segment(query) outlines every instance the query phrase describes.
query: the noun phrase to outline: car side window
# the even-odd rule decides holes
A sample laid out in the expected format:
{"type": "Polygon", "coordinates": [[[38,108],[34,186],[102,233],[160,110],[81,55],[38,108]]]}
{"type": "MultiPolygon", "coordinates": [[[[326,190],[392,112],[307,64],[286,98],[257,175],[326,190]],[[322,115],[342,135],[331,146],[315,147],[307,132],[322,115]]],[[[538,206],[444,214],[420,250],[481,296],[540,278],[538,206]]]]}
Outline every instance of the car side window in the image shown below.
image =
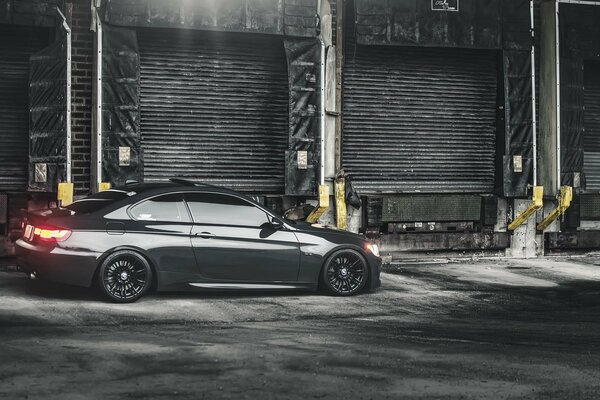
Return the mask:
{"type": "Polygon", "coordinates": [[[268,222],[267,214],[262,210],[251,203],[238,197],[226,194],[212,193],[187,193],[185,197],[193,217],[194,222],[203,224],[222,225],[230,225],[258,227],[268,222]]]}
{"type": "Polygon", "coordinates": [[[189,214],[187,210],[181,194],[168,194],[151,198],[136,205],[130,209],[130,213],[135,220],[142,221],[171,222],[190,222],[189,214]]]}

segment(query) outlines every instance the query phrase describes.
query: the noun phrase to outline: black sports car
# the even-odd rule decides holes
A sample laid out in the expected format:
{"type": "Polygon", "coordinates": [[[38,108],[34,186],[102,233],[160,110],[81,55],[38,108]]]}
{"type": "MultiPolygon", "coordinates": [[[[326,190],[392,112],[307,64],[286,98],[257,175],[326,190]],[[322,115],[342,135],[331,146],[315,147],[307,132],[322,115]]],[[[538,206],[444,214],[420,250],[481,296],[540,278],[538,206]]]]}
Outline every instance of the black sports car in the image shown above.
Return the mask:
{"type": "Polygon", "coordinates": [[[27,213],[23,223],[23,236],[16,243],[19,266],[26,272],[48,280],[89,287],[95,282],[109,299],[116,302],[134,302],[152,288],[160,291],[198,288],[213,289],[276,289],[297,288],[316,289],[320,287],[335,295],[352,295],[364,290],[373,290],[379,286],[381,261],[376,245],[355,234],[287,220],[245,196],[224,188],[172,179],[170,183],[141,184],[135,183],[98,193],[59,209],[48,209],[27,213]]]}

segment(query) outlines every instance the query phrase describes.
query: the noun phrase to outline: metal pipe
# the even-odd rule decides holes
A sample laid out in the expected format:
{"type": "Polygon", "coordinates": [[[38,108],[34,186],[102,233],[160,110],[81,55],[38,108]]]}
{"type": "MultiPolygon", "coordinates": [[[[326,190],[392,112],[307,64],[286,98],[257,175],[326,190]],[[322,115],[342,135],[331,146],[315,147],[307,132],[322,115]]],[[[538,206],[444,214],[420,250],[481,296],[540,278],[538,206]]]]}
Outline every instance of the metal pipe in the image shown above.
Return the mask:
{"type": "Polygon", "coordinates": [[[63,20],[62,25],[66,32],[67,40],[67,56],[66,99],[66,131],[67,135],[66,146],[66,181],[70,183],[72,179],[72,158],[71,154],[72,142],[71,114],[72,100],[72,67],[71,63],[72,53],[72,33],[65,16],[58,7],[55,8],[63,20]]]}
{"type": "Polygon", "coordinates": [[[96,125],[96,166],[96,191],[102,180],[102,62],[103,36],[102,23],[97,9],[95,9],[96,17],[96,78],[95,82],[96,88],[96,107],[95,111],[96,125]]]}
{"type": "MultiPolygon", "coordinates": [[[[320,154],[319,177],[320,185],[324,185],[325,181],[324,172],[325,174],[325,148],[324,144],[325,134],[325,44],[322,38],[322,33],[321,31],[320,44],[320,72],[319,87],[320,85],[319,106],[319,144],[320,154]]],[[[322,12],[321,13],[322,0],[317,0],[317,15],[319,19],[319,24],[321,24],[320,20],[322,12]]]]}
{"type": "Polygon", "coordinates": [[[537,127],[536,104],[536,94],[535,53],[535,37],[534,14],[534,4],[533,0],[530,0],[530,22],[532,42],[531,51],[531,76],[532,98],[532,117],[533,139],[533,187],[537,186],[537,127]]]}
{"type": "Polygon", "coordinates": [[[320,117],[320,186],[325,184],[325,137],[325,120],[326,116],[325,111],[325,74],[326,70],[325,65],[325,53],[326,49],[324,41],[320,38],[320,117]]]}
{"type": "Polygon", "coordinates": [[[556,73],[556,102],[557,106],[556,111],[556,149],[557,153],[556,157],[557,163],[557,188],[561,187],[561,105],[560,96],[561,92],[560,83],[560,53],[559,10],[559,6],[560,0],[555,0],[555,51],[556,73]]]}

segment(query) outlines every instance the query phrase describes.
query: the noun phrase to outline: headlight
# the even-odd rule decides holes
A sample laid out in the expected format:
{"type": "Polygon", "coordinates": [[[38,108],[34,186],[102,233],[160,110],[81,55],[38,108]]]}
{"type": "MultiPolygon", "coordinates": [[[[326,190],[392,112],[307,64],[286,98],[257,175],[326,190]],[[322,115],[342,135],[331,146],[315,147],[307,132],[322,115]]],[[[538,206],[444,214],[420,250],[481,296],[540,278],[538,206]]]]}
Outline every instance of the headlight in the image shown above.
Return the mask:
{"type": "Polygon", "coordinates": [[[366,247],[367,247],[367,250],[377,257],[379,257],[380,256],[379,249],[377,245],[373,243],[368,243],[366,247]]]}

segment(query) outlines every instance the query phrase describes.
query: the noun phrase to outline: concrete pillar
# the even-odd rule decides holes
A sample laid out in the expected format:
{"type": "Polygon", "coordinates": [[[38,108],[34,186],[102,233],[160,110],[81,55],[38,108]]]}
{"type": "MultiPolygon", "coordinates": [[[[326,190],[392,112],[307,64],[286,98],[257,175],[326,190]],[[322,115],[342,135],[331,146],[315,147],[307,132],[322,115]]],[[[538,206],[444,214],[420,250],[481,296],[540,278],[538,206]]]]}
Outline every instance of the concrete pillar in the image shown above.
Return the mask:
{"type": "Polygon", "coordinates": [[[335,46],[327,46],[326,63],[326,78],[325,83],[326,89],[325,93],[326,99],[325,144],[324,142],[325,152],[325,180],[331,182],[335,176],[336,172],[335,153],[336,155],[336,127],[337,119],[335,111],[336,103],[336,84],[335,57],[336,51],[335,46]]]}
{"type": "Polygon", "coordinates": [[[336,135],[337,113],[336,106],[337,100],[336,48],[332,42],[332,18],[330,2],[327,0],[321,0],[319,13],[321,25],[321,38],[324,42],[326,51],[325,60],[325,125],[324,148],[324,168],[325,184],[329,187],[330,199],[330,207],[319,219],[319,223],[326,225],[335,225],[335,205],[333,181],[336,173],[336,135]]]}
{"type": "Polygon", "coordinates": [[[349,205],[347,207],[347,220],[348,226],[347,230],[351,232],[358,233],[361,226],[362,220],[361,221],[362,213],[362,209],[359,210],[349,205]]]}
{"type": "Polygon", "coordinates": [[[559,3],[553,1],[545,1],[540,4],[540,18],[541,24],[537,30],[540,40],[540,73],[539,79],[540,85],[539,108],[539,135],[537,143],[538,157],[538,185],[544,186],[545,196],[553,196],[558,193],[560,184],[559,179],[559,171],[560,165],[559,154],[560,132],[559,95],[557,88],[559,77],[559,59],[557,38],[556,11],[559,3]]]}
{"type": "MultiPolygon", "coordinates": [[[[511,245],[509,249],[507,249],[506,254],[508,257],[521,258],[534,258],[542,254],[543,250],[543,236],[536,233],[536,227],[537,223],[536,218],[529,218],[526,222],[514,231],[511,240],[511,245]]],[[[521,213],[530,205],[530,199],[515,199],[513,203],[513,215],[515,216],[521,213]]]]}

